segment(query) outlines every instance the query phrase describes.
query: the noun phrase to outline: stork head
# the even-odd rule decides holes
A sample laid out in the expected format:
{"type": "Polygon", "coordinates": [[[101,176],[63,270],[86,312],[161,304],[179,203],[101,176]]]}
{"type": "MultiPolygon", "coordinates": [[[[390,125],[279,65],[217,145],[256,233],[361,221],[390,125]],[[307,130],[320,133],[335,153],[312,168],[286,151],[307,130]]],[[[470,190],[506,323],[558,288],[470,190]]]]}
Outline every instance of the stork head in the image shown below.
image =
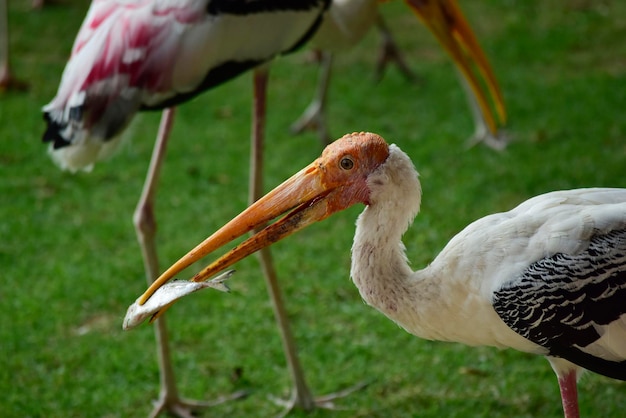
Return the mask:
{"type": "MultiPolygon", "coordinates": [[[[154,292],[185,268],[212,252],[250,231],[257,230],[269,222],[282,215],[281,219],[265,227],[196,274],[191,280],[197,282],[206,280],[240,260],[262,248],[266,247],[317,221],[321,221],[334,213],[345,209],[357,203],[369,204],[369,194],[368,179],[388,158],[391,149],[382,137],[371,133],[352,133],[344,136],[328,146],[320,157],[253,204],[197,246],[166,270],[144,293],[137,301],[140,305],[146,302],[154,292]]],[[[153,315],[152,320],[164,313],[169,305],[153,315]]]]}

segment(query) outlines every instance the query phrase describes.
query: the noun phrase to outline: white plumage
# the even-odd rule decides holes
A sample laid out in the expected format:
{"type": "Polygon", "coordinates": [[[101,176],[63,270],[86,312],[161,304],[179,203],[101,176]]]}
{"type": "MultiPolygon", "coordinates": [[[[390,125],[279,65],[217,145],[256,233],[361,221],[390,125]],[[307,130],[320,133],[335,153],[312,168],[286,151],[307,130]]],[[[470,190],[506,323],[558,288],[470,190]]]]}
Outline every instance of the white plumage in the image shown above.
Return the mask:
{"type": "MultiPolygon", "coordinates": [[[[454,341],[472,345],[489,345],[502,348],[507,347],[537,354],[548,354],[547,349],[523,338],[504,323],[493,308],[494,294],[503,287],[513,282],[533,264],[559,253],[579,255],[588,249],[591,237],[605,235],[614,230],[626,230],[626,189],[580,189],[554,192],[534,197],[508,212],[490,215],[473,222],[453,238],[427,268],[414,272],[408,268],[400,238],[419,209],[421,197],[419,182],[408,156],[392,144],[388,158],[383,166],[367,178],[371,202],[358,219],[354,242],[351,274],[364,299],[413,334],[432,340],[454,341]]],[[[626,359],[626,339],[623,339],[620,356],[626,359]]],[[[626,271],[626,257],[620,261],[626,271]]]]}
{"type": "Polygon", "coordinates": [[[353,248],[351,275],[364,299],[409,332],[426,339],[509,348],[546,356],[559,377],[565,414],[569,418],[579,416],[574,383],[583,368],[622,380],[626,379],[626,306],[623,302],[626,291],[626,189],[582,189],[554,192],[534,197],[508,212],[494,214],[475,221],[454,237],[427,268],[414,272],[408,268],[402,247],[398,245],[408,223],[419,210],[420,192],[419,182],[408,157],[392,145],[389,157],[382,166],[367,178],[371,203],[359,217],[353,248]]]}
{"type": "Polygon", "coordinates": [[[311,40],[311,46],[325,51],[334,52],[338,52],[350,48],[360,41],[375,23],[378,15],[378,2],[375,0],[334,0],[327,11],[325,18],[318,30],[311,40]]]}

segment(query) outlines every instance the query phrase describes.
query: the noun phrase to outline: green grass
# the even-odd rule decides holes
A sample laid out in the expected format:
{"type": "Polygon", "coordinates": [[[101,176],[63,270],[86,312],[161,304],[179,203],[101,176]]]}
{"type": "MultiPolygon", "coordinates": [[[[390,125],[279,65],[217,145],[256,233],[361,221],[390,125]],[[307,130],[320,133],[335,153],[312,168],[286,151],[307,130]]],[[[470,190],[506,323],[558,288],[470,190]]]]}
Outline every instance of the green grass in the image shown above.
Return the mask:
{"type": "MultiPolygon", "coordinates": [[[[123,333],[120,323],[127,307],[144,289],[143,267],[130,218],[146,171],[159,114],[144,114],[132,125],[132,139],[114,159],[98,165],[92,173],[73,175],[59,171],[49,160],[40,139],[44,126],[39,109],[53,97],[74,36],[87,8],[86,2],[62,0],[34,13],[26,2],[9,2],[14,72],[31,85],[28,93],[9,93],[0,97],[0,260],[3,270],[0,292],[0,412],[7,417],[146,416],[157,393],[158,375],[151,326],[123,333]]],[[[335,137],[354,130],[375,131],[404,148],[420,170],[425,194],[422,213],[404,238],[415,269],[428,263],[454,234],[477,217],[509,208],[531,196],[556,189],[595,186],[625,187],[626,127],[626,28],[623,1],[503,1],[461,2],[497,72],[506,99],[514,142],[501,154],[481,146],[467,149],[464,142],[474,129],[452,67],[433,40],[398,1],[382,6],[412,67],[422,76],[423,83],[410,85],[392,68],[378,85],[372,82],[378,37],[373,32],[355,49],[337,58],[330,100],[330,126],[335,137]]],[[[349,253],[355,217],[361,209],[355,207],[274,246],[274,253],[290,317],[310,386],[320,395],[366,380],[371,385],[339,403],[347,410],[336,412],[316,411],[310,417],[538,417],[561,417],[558,386],[546,360],[517,352],[425,341],[409,335],[362,302],[349,277],[349,253]]],[[[207,292],[187,298],[170,311],[169,320],[178,383],[185,397],[211,398],[243,388],[253,391],[248,399],[219,406],[205,416],[273,416],[280,411],[267,397],[287,395],[290,383],[272,313],[256,258],[239,262],[230,295],[207,292]]],[[[157,207],[161,263],[164,268],[246,206],[251,79],[248,74],[181,107],[163,173],[157,207]]],[[[316,157],[321,150],[313,133],[291,138],[286,129],[308,102],[316,79],[315,67],[306,64],[302,53],[279,60],[272,70],[268,128],[267,188],[272,187],[316,157]]],[[[579,384],[583,416],[621,416],[626,406],[626,392],[623,383],[588,373],[579,384]]]]}

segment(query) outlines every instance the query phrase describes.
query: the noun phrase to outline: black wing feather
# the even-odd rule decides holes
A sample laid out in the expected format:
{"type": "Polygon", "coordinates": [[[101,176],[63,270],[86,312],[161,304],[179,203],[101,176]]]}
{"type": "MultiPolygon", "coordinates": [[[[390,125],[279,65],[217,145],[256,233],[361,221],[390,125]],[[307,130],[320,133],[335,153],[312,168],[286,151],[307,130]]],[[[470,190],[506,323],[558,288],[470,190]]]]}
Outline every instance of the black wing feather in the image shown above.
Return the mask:
{"type": "Polygon", "coordinates": [[[551,356],[561,357],[589,370],[617,379],[626,380],[626,359],[615,361],[601,359],[583,350],[600,339],[602,327],[620,319],[626,312],[626,230],[615,230],[605,234],[595,233],[587,249],[574,255],[558,253],[533,263],[520,276],[509,282],[494,294],[493,307],[504,322],[520,335],[548,349],[551,356]]]}

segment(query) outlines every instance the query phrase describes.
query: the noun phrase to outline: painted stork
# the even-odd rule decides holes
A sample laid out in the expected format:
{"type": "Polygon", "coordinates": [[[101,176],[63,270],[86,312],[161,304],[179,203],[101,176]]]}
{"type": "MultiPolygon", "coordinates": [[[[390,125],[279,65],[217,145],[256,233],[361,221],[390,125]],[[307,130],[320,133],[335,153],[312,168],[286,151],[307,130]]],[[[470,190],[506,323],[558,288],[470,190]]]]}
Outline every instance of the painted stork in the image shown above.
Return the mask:
{"type": "MultiPolygon", "coordinates": [[[[319,139],[326,145],[330,142],[325,113],[333,56],[352,47],[362,40],[371,27],[375,25],[384,39],[377,65],[377,77],[381,76],[384,66],[388,62],[395,61],[403,74],[410,80],[413,76],[403,60],[386,24],[381,16],[378,0],[333,0],[324,20],[310,42],[311,45],[321,51],[320,70],[317,89],[311,102],[300,117],[291,125],[291,131],[296,134],[309,129],[317,131],[319,139]]],[[[481,142],[492,148],[500,150],[506,146],[507,136],[498,128],[506,123],[506,115],[497,81],[491,70],[486,57],[480,53],[473,53],[474,57],[482,61],[481,74],[494,100],[495,113],[499,120],[494,119],[488,103],[477,100],[472,85],[473,69],[469,66],[457,65],[459,80],[465,91],[474,121],[475,129],[469,140],[470,145],[481,142]]],[[[480,51],[475,47],[478,43],[455,0],[427,2],[420,6],[422,10],[429,9],[428,13],[420,12],[418,14],[426,26],[436,35],[443,45],[453,57],[461,55],[467,50],[480,51]],[[464,40],[460,44],[444,41],[447,36],[457,37],[464,40]],[[442,20],[448,21],[455,28],[450,32],[445,26],[440,26],[442,20]],[[437,15],[442,19],[430,19],[426,17],[437,15]]],[[[409,1],[414,4],[419,2],[409,1]]]]}
{"type": "MultiPolygon", "coordinates": [[[[56,96],[43,110],[48,126],[43,139],[50,144],[50,152],[54,160],[63,168],[71,170],[90,170],[94,162],[111,154],[119,142],[121,134],[136,112],[142,110],[165,109],[141,197],[134,214],[134,221],[144,260],[147,280],[150,284],[159,273],[155,235],[156,222],[153,209],[158,178],[174,116],[173,106],[186,101],[198,94],[299,46],[307,40],[319,24],[330,0],[312,0],[296,2],[265,1],[155,0],[118,1],[94,0],[80,29],[56,96]],[[249,27],[256,27],[255,36],[249,36],[249,27]]],[[[155,330],[157,342],[161,386],[159,398],[151,414],[155,416],[165,411],[184,417],[196,408],[212,404],[183,399],[179,396],[171,361],[165,321],[159,321],[155,330]]],[[[307,386],[295,377],[296,388],[307,386]]]]}
{"type": "MultiPolygon", "coordinates": [[[[96,161],[105,158],[114,151],[125,128],[138,111],[163,109],[163,115],[143,190],[133,218],[144,260],[147,281],[151,283],[159,273],[155,236],[154,201],[158,179],[173,121],[175,106],[248,70],[255,69],[255,92],[252,148],[251,201],[260,196],[262,140],[267,72],[258,67],[279,55],[291,52],[306,43],[320,25],[331,0],[284,1],[280,0],[94,0],[77,36],[56,96],[44,109],[44,117],[48,125],[43,137],[54,160],[63,168],[73,171],[90,169],[96,161]]],[[[469,68],[473,65],[483,74],[491,73],[480,49],[469,30],[459,33],[459,23],[467,30],[465,20],[451,20],[429,1],[406,0],[407,4],[426,21],[437,20],[431,28],[461,68],[469,68]]],[[[294,383],[293,402],[305,409],[312,409],[316,403],[306,384],[289,328],[269,253],[262,252],[262,264],[278,321],[289,368],[294,383]]],[[[166,410],[184,417],[199,404],[179,397],[170,360],[165,321],[160,320],[155,329],[158,348],[161,388],[153,415],[166,410]]],[[[482,89],[477,75],[472,70],[466,74],[480,103],[487,103],[487,93],[482,89]]]]}
{"type": "Polygon", "coordinates": [[[408,156],[395,145],[388,145],[380,136],[369,133],[356,133],[345,136],[327,147],[321,156],[240,214],[169,268],[140,298],[147,300],[152,292],[188,265],[255,227],[288,212],[285,216],[242,243],[197,274],[192,280],[202,281],[251,253],[354,204],[361,203],[367,206],[357,220],[352,253],[351,276],[363,299],[412,334],[428,339],[509,348],[546,356],[557,376],[566,418],[578,417],[577,378],[586,369],[615,379],[626,380],[626,241],[626,189],[595,188],[558,191],[537,196],[506,212],[490,215],[473,222],[452,239],[429,266],[413,272],[407,262],[401,238],[421,208],[421,187],[417,172],[408,156]]]}

